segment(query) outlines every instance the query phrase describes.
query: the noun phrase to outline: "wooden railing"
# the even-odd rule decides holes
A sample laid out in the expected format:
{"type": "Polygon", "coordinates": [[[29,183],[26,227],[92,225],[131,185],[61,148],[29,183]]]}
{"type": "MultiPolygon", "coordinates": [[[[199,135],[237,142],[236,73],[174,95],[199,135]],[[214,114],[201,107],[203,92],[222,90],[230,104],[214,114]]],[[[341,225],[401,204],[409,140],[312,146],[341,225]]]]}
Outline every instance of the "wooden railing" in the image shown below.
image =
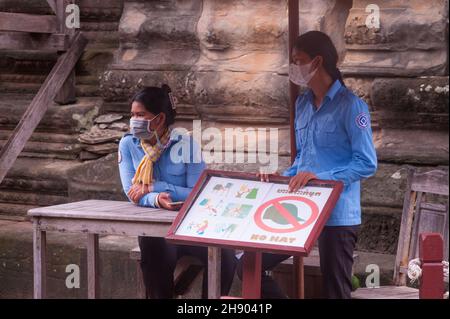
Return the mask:
{"type": "Polygon", "coordinates": [[[80,32],[66,27],[66,9],[69,4],[74,4],[74,0],[46,0],[56,15],[37,15],[18,13],[0,12],[0,49],[19,50],[53,50],[59,53],[58,60],[30,104],[7,142],[0,151],[0,183],[1,183],[43,117],[52,101],[62,104],[74,103],[75,99],[75,66],[82,54],[87,44],[87,40],[80,32]]]}

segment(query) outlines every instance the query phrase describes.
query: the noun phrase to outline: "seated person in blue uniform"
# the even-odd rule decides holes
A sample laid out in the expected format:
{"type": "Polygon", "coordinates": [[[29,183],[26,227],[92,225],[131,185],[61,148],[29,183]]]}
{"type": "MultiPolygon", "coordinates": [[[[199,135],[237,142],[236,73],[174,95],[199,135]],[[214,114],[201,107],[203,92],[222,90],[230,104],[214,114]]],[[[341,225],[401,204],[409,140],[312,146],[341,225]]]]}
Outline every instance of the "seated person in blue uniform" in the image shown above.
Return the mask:
{"type": "MultiPolygon", "coordinates": [[[[295,122],[296,154],[295,163],[282,174],[290,177],[289,188],[291,192],[295,192],[314,179],[343,181],[344,187],[343,191],[318,240],[320,259],[320,266],[323,277],[323,296],[332,299],[351,299],[353,255],[361,219],[360,187],[362,180],[375,174],[377,167],[377,158],[372,138],[369,109],[366,103],[348,89],[343,82],[342,76],[337,66],[338,58],[337,51],[329,36],[319,31],[311,31],[299,36],[296,40],[292,54],[292,63],[290,67],[290,80],[297,85],[307,87],[306,91],[297,98],[295,106],[295,122]]],[[[265,272],[290,256],[263,253],[262,264],[263,269],[261,293],[263,298],[285,298],[285,294],[265,272]]],[[[266,174],[259,174],[262,181],[269,181],[271,177],[266,174]]],[[[238,273],[240,276],[242,265],[239,261],[238,273]]]]}
{"type": "MultiPolygon", "coordinates": [[[[131,101],[130,133],[125,135],[121,140],[119,146],[119,167],[122,186],[129,200],[140,206],[176,210],[181,207],[172,203],[185,201],[206,166],[201,157],[201,150],[189,135],[180,134],[171,129],[171,125],[175,123],[176,108],[169,86],[164,85],[160,87],[147,87],[135,94],[131,101]],[[182,153],[186,149],[190,151],[182,153]]],[[[159,237],[138,237],[141,254],[141,267],[148,297],[153,298],[172,298],[174,291],[173,274],[178,259],[187,255],[199,258],[207,266],[207,248],[172,244],[159,237]]],[[[227,295],[232,283],[236,264],[236,259],[233,250],[222,249],[222,262],[221,279],[222,295],[227,295]]],[[[205,271],[203,281],[203,298],[207,297],[207,271],[205,271]]]]}

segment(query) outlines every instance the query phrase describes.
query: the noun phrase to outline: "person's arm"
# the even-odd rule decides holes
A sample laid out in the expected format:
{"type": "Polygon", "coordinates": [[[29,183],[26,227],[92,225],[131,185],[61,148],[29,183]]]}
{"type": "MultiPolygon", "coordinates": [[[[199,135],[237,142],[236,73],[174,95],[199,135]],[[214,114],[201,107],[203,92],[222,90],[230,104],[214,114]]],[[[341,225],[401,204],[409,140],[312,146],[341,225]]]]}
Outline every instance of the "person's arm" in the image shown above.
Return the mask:
{"type": "Polygon", "coordinates": [[[354,98],[352,107],[349,107],[344,115],[345,127],[351,143],[352,154],[352,158],[348,165],[341,167],[337,167],[331,170],[316,174],[318,179],[333,180],[342,181],[346,186],[356,181],[372,176],[376,172],[377,166],[377,158],[375,148],[373,143],[369,109],[366,103],[358,98],[354,98]]]}
{"type": "MultiPolygon", "coordinates": [[[[286,176],[291,177],[296,175],[297,173],[297,168],[299,164],[300,158],[300,151],[299,147],[296,146],[296,156],[293,164],[287,169],[282,173],[282,176],[286,176]]],[[[295,105],[295,111],[296,109],[295,115],[295,119],[294,126],[297,127],[298,121],[298,115],[300,107],[301,102],[304,96],[304,93],[297,98],[295,105]]],[[[301,137],[296,135],[295,133],[296,145],[300,145],[299,138],[301,137]]],[[[294,132],[297,132],[296,128],[294,132]]]]}
{"type": "MultiPolygon", "coordinates": [[[[135,174],[135,170],[134,168],[132,159],[128,144],[130,141],[128,137],[123,137],[119,144],[119,167],[120,177],[123,189],[128,199],[132,202],[131,198],[127,195],[132,185],[132,180],[135,174]]],[[[152,208],[156,207],[155,202],[156,197],[158,193],[153,192],[147,194],[142,197],[138,204],[140,206],[152,207],[152,208]]]]}

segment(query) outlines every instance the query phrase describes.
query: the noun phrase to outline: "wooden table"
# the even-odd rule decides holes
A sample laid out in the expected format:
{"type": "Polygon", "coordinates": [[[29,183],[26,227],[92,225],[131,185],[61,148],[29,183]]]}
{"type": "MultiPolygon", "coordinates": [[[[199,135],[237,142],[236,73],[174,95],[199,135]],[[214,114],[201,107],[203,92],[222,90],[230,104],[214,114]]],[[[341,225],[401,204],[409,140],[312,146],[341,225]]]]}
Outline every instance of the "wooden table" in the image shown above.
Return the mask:
{"type": "MultiPolygon", "coordinates": [[[[165,237],[178,212],[149,208],[139,207],[129,202],[101,200],[88,200],[74,203],[31,209],[27,214],[32,217],[33,227],[34,281],[34,299],[46,298],[46,231],[53,231],[68,233],[82,233],[87,235],[88,298],[93,299],[99,297],[99,244],[98,240],[100,235],[147,236],[154,237],[165,237]]],[[[220,298],[220,249],[209,247],[208,252],[208,297],[212,299],[220,298]]]]}

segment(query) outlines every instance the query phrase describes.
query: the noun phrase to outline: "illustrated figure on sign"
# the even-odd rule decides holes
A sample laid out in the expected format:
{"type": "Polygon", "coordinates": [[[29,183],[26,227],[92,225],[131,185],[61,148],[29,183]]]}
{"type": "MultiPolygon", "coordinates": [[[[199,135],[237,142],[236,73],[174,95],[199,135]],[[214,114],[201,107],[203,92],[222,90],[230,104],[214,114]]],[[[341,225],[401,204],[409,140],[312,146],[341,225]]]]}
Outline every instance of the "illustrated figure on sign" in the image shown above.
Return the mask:
{"type": "Polygon", "coordinates": [[[218,224],[215,231],[218,233],[222,233],[222,236],[227,238],[234,232],[238,225],[237,224],[233,224],[221,223],[223,224],[218,224]]]}
{"type": "Polygon", "coordinates": [[[244,185],[246,184],[242,185],[236,195],[236,198],[242,198],[243,195],[247,195],[244,197],[247,199],[255,199],[257,195],[258,188],[249,188],[248,185],[244,185]]]}
{"type": "Polygon", "coordinates": [[[245,218],[249,213],[252,207],[251,205],[241,204],[231,203],[226,207],[225,211],[222,216],[229,217],[245,218]]]}
{"type": "Polygon", "coordinates": [[[213,189],[213,193],[217,193],[223,196],[223,195],[227,196],[233,184],[231,183],[227,183],[225,186],[221,184],[216,184],[213,189]]]}
{"type": "Polygon", "coordinates": [[[223,203],[222,199],[218,204],[214,206],[213,201],[210,199],[205,198],[198,204],[201,206],[210,213],[208,214],[212,216],[217,216],[218,210],[219,208],[223,203]]]}
{"type": "Polygon", "coordinates": [[[204,220],[203,222],[197,225],[197,228],[196,233],[199,235],[203,235],[208,226],[208,220],[204,220]]]}

